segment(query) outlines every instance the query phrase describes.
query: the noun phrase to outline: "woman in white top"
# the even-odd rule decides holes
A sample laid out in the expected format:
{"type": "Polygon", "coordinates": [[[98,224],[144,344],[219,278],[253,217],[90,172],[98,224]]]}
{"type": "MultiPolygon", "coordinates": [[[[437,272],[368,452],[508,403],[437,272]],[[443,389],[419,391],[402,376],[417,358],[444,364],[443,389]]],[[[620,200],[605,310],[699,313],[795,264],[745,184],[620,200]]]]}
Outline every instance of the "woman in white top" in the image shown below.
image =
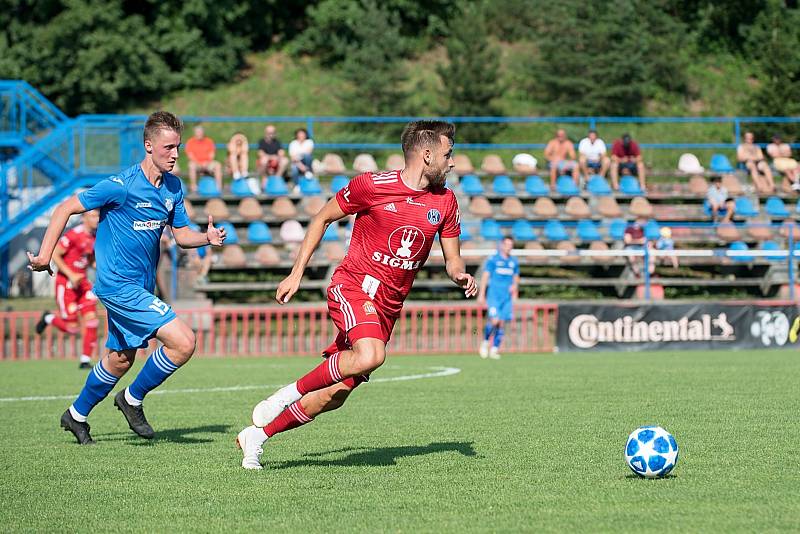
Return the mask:
{"type": "Polygon", "coordinates": [[[296,185],[301,174],[307,177],[312,177],[312,155],[314,147],[314,141],[308,137],[307,129],[301,128],[295,131],[295,139],[290,142],[288,149],[289,155],[291,161],[290,176],[296,185]]]}

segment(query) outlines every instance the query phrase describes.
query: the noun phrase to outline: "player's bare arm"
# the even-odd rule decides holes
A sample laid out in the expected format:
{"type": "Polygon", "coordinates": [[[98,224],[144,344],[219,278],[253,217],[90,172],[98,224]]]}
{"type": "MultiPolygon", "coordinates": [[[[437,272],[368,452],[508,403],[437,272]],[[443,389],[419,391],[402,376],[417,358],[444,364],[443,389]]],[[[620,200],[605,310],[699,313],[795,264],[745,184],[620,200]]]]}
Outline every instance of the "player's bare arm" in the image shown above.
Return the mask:
{"type": "Polygon", "coordinates": [[[38,253],[35,257],[29,250],[27,253],[29,261],[29,269],[35,271],[48,271],[52,277],[54,274],[50,265],[54,250],[60,237],[64,230],[69,219],[73,215],[85,212],[86,210],[80,202],[77,196],[73,195],[56,207],[52,215],[38,253]]]}
{"type": "Polygon", "coordinates": [[[281,304],[286,304],[297,291],[304,272],[314,252],[321,241],[325,231],[330,224],[347,216],[342,210],[336,199],[332,198],[310,221],[307,230],[291,272],[279,285],[276,292],[276,301],[281,304]]]}
{"type": "Polygon", "coordinates": [[[446,272],[452,281],[463,289],[466,297],[472,297],[476,295],[478,291],[478,286],[473,276],[466,272],[465,263],[460,255],[460,239],[456,237],[445,238],[441,236],[440,241],[445,261],[446,272]]]}
{"type": "Polygon", "coordinates": [[[519,275],[515,275],[513,279],[513,282],[510,288],[509,287],[512,297],[512,298],[516,299],[518,298],[519,290],[520,276],[519,275]]]}
{"type": "Polygon", "coordinates": [[[480,303],[484,303],[486,300],[486,293],[488,285],[489,277],[489,273],[485,268],[481,277],[478,296],[477,301],[480,303]]]}
{"type": "Polygon", "coordinates": [[[222,246],[227,236],[226,231],[224,227],[215,227],[213,223],[213,217],[209,214],[207,228],[205,232],[196,231],[187,226],[172,228],[172,232],[177,244],[184,249],[197,248],[208,245],[218,246],[222,246]]]}
{"type": "Polygon", "coordinates": [[[71,270],[63,258],[66,251],[59,242],[56,247],[53,253],[52,260],[59,272],[65,275],[75,287],[85,275],[78,273],[71,270]]]}

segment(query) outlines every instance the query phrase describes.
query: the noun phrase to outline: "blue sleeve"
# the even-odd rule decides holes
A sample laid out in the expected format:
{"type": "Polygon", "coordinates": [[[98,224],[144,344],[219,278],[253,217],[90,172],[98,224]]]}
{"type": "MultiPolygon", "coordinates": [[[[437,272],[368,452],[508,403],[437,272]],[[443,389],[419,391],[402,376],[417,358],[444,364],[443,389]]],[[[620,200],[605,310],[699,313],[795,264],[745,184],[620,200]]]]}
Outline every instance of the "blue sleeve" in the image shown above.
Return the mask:
{"type": "Polygon", "coordinates": [[[178,228],[187,226],[190,222],[185,209],[184,202],[184,198],[182,190],[179,190],[176,196],[174,203],[173,210],[171,214],[169,223],[171,227],[178,228]]]}
{"type": "Polygon", "coordinates": [[[78,194],[78,198],[83,207],[87,210],[91,210],[108,206],[116,208],[123,204],[127,195],[127,189],[120,178],[112,177],[101,181],[89,189],[78,194]]]}
{"type": "Polygon", "coordinates": [[[514,260],[514,273],[515,275],[519,275],[520,274],[519,261],[514,260]]]}

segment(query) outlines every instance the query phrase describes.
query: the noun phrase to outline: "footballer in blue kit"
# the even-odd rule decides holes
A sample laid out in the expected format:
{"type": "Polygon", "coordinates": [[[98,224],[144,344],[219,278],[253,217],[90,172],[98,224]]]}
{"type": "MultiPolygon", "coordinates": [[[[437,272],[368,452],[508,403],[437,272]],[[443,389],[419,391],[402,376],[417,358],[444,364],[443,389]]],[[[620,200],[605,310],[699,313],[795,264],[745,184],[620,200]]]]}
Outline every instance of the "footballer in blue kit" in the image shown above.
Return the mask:
{"type": "Polygon", "coordinates": [[[55,209],[37,256],[29,252],[30,270],[52,272],[50,262],[55,245],[72,215],[95,209],[101,210],[95,243],[96,273],[95,293],[106,309],[108,324],[107,353],[90,372],[83,389],[76,400],[61,416],[61,427],[73,433],[79,444],[93,444],[87,419],[91,410],[110,393],[118,381],[132,366],[138,349],[145,348],[154,337],[162,343],[151,355],[133,382],[114,397],[114,404],[124,415],[131,429],[139,436],[150,440],[154,433],[144,414],[142,403],[146,394],[161,384],[191,357],[195,349],[195,334],[174,312],[169,305],[154,295],[156,273],[160,250],[159,244],[164,228],[169,225],[176,241],[182,248],[195,248],[209,245],[222,246],[226,236],[224,228],[215,228],[211,216],[205,233],[191,229],[185,207],[180,179],[170,173],[177,160],[183,125],[175,115],[162,111],[151,114],[145,124],[143,137],[146,154],[142,162],[104,180],[87,190],[66,200],[55,209]]]}
{"type": "Polygon", "coordinates": [[[513,319],[513,300],[518,296],[519,276],[519,261],[511,255],[514,243],[510,237],[506,237],[499,244],[498,251],[485,262],[479,290],[478,303],[486,303],[488,319],[484,332],[484,339],[481,344],[479,353],[482,358],[500,359],[499,350],[504,336],[504,323],[513,319]]]}

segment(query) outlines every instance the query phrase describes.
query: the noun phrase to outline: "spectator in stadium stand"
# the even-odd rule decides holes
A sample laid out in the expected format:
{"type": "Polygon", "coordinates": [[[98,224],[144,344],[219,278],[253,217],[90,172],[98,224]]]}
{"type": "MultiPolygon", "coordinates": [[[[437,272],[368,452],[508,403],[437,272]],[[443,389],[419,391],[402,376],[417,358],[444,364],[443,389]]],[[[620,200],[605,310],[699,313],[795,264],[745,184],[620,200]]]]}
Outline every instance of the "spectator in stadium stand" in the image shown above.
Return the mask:
{"type": "Polygon", "coordinates": [[[284,176],[289,163],[288,159],[280,141],[276,136],[276,130],[275,126],[270,124],[265,127],[264,136],[259,143],[257,159],[257,171],[265,180],[268,175],[275,175],[284,176]]]}
{"type": "MultiPolygon", "coordinates": [[[[675,251],[675,245],[672,235],[671,228],[665,226],[660,229],[660,236],[656,243],[655,249],[662,251],[675,251]]],[[[672,255],[668,256],[662,256],[662,262],[671,262],[673,268],[677,270],[679,264],[677,255],[672,255]]]]}
{"type": "Polygon", "coordinates": [[[598,174],[605,177],[610,165],[610,159],[607,155],[607,148],[603,140],[599,138],[596,130],[591,129],[586,137],[579,142],[578,150],[580,167],[583,174],[587,180],[591,174],[598,174]],[[593,170],[590,174],[589,169],[593,170]]]}
{"type": "Polygon", "coordinates": [[[571,174],[576,184],[579,185],[579,168],[576,158],[576,154],[573,142],[568,138],[565,129],[558,129],[554,138],[549,141],[544,150],[544,155],[550,170],[550,177],[551,187],[555,187],[557,175],[565,174],[571,174]]]}
{"type": "Polygon", "coordinates": [[[765,159],[764,155],[760,147],[754,143],[754,134],[751,132],[745,132],[743,141],[737,148],[737,158],[738,162],[743,163],[748,171],[754,184],[758,191],[771,192],[775,190],[773,175],[771,170],[765,159]]]}
{"type": "MultiPolygon", "coordinates": [[[[626,250],[643,250],[645,246],[652,248],[652,243],[646,239],[644,230],[647,222],[647,218],[639,216],[627,226],[624,232],[623,238],[626,250]]],[[[643,256],[628,256],[627,260],[635,276],[641,276],[641,269],[644,264],[644,260],[643,256]]],[[[650,255],[648,269],[650,274],[654,273],[655,265],[654,257],[650,255]]]]}
{"type": "Polygon", "coordinates": [[[776,170],[784,176],[789,182],[792,189],[796,191],[800,190],[800,165],[797,160],[792,157],[791,147],[788,143],[784,142],[778,134],[772,136],[772,142],[766,148],[767,153],[772,160],[772,163],[776,170]]]}
{"type": "Polygon", "coordinates": [[[714,222],[718,222],[720,217],[722,217],[721,223],[730,223],[735,211],[735,203],[734,199],[730,197],[726,188],[722,185],[720,176],[712,176],[710,179],[710,185],[706,196],[712,215],[714,222]]]}
{"type": "Polygon", "coordinates": [[[312,155],[314,147],[314,141],[308,137],[307,129],[300,128],[295,131],[295,137],[290,143],[288,149],[291,164],[290,175],[295,184],[298,183],[300,175],[304,175],[309,178],[313,176],[312,171],[312,155]]]}
{"type": "Polygon", "coordinates": [[[222,191],[222,167],[221,163],[215,160],[216,147],[212,138],[205,136],[204,127],[198,124],[194,129],[194,136],[187,141],[185,147],[185,151],[189,160],[188,169],[190,184],[190,190],[194,193],[197,189],[197,178],[199,173],[213,174],[218,190],[222,191]]]}
{"type": "Polygon", "coordinates": [[[612,186],[615,190],[619,190],[619,179],[620,173],[637,176],[642,190],[646,190],[646,175],[645,167],[639,146],[631,137],[627,132],[619,139],[615,140],[612,146],[611,166],[610,171],[612,186]]]}
{"type": "Polygon", "coordinates": [[[249,142],[247,138],[244,134],[237,132],[232,136],[227,145],[227,163],[234,180],[248,177],[249,173],[249,142]]]}

